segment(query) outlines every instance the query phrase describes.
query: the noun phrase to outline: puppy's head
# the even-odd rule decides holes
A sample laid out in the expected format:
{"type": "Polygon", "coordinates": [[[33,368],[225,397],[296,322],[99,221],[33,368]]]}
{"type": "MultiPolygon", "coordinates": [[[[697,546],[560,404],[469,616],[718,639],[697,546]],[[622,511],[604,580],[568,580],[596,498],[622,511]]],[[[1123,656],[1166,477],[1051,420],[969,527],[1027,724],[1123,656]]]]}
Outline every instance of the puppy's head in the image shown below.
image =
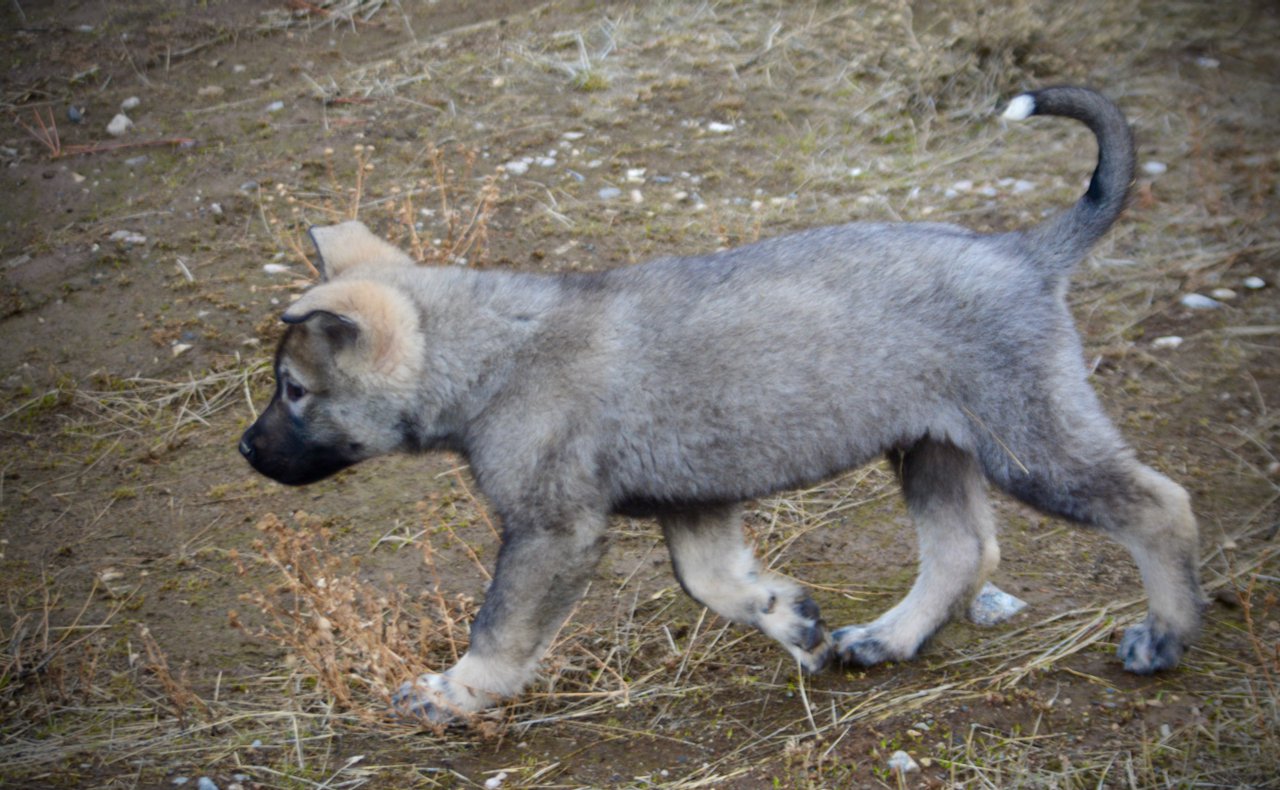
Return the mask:
{"type": "Polygon", "coordinates": [[[378,267],[412,265],[410,258],[374,236],[359,222],[312,230],[312,237],[320,251],[325,281],[306,293],[282,315],[288,327],[275,356],[276,391],[269,406],[241,438],[239,450],[257,471],[280,482],[296,486],[317,481],[366,458],[403,448],[415,413],[415,391],[423,362],[423,345],[417,312],[409,298],[375,275],[378,267]]]}

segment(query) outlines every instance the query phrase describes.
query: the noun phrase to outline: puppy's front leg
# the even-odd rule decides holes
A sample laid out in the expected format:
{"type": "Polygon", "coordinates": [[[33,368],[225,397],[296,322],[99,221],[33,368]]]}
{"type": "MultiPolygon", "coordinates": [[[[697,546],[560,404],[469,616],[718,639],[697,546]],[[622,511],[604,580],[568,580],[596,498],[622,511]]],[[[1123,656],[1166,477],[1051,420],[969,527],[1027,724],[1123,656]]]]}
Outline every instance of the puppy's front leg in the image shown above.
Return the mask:
{"type": "Polygon", "coordinates": [[[472,625],[470,648],[457,664],[442,674],[426,674],[404,684],[391,702],[397,715],[437,724],[452,723],[496,704],[503,698],[519,694],[536,673],[538,662],[584,590],[605,548],[605,515],[580,512],[575,516],[559,519],[503,518],[504,535],[493,580],[484,602],[472,625]]]}

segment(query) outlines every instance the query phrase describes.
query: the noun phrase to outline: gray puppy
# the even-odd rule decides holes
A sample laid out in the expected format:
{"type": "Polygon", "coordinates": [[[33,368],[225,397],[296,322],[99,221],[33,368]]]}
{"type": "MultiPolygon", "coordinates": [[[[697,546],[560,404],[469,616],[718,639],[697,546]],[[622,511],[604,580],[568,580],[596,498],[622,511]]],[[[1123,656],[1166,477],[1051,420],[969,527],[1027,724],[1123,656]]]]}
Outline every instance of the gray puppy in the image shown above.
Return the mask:
{"type": "Polygon", "coordinates": [[[256,470],[285,484],[302,485],[379,454],[447,449],[462,453],[502,524],[503,538],[491,589],[471,628],[470,650],[453,668],[406,683],[393,703],[402,714],[442,723],[488,707],[523,690],[604,552],[609,515],[656,516],[663,528],[677,576],[688,594],[731,621],[755,626],[781,643],[807,672],[820,670],[833,657],[858,665],[911,658],[936,630],[967,605],[999,558],[986,481],[1043,512],[1101,530],[1129,548],[1149,596],[1149,615],[1124,635],[1118,652],[1127,670],[1145,674],[1175,666],[1199,625],[1198,533],[1185,490],[1135,459],[1087,384],[1080,343],[1064,298],[1071,270],[1121,213],[1134,170],[1131,130],[1115,105],[1086,88],[1058,87],[1018,96],[1005,116],[1056,115],[1082,120],[1097,136],[1100,157],[1087,193],[1070,209],[1028,230],[986,235],[944,224],[853,224],[815,229],[705,256],[667,259],[598,273],[545,276],[419,265],[356,222],[312,229],[326,281],[305,293],[282,317],[289,325],[276,356],[277,392],[267,409],[241,439],[240,450],[256,470]],[[820,481],[887,453],[898,475],[920,538],[920,574],[905,599],[872,623],[828,631],[815,604],[798,585],[761,569],[740,529],[741,502],[820,481]]]}

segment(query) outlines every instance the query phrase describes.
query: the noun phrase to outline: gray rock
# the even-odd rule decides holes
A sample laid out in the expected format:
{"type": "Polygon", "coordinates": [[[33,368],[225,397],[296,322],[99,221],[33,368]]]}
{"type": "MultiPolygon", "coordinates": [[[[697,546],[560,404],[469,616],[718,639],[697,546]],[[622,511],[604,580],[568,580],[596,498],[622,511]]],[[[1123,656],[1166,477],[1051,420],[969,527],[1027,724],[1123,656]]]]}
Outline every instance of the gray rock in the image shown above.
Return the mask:
{"type": "Polygon", "coordinates": [[[903,775],[914,772],[918,772],[920,768],[916,762],[907,752],[899,750],[893,753],[888,762],[888,768],[892,771],[898,774],[903,775]]]}
{"type": "Polygon", "coordinates": [[[1006,621],[1026,607],[1026,602],[1002,590],[987,581],[970,604],[967,615],[972,623],[982,626],[992,626],[1006,621]]]}

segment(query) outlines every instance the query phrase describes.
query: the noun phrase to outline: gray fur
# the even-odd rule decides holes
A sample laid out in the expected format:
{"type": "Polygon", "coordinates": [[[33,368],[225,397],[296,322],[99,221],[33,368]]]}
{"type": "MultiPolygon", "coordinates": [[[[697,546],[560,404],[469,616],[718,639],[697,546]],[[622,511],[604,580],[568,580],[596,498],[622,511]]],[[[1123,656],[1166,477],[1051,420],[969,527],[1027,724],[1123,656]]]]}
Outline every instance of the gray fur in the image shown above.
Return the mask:
{"type": "Polygon", "coordinates": [[[1133,552],[1150,596],[1149,619],[1127,633],[1119,651],[1128,669],[1141,673],[1174,667],[1198,625],[1197,530],[1183,489],[1135,460],[1087,384],[1080,345],[1064,296],[1070,268],[1118,215],[1133,170],[1132,143],[1120,112],[1092,91],[1064,87],[1031,93],[1037,113],[1079,117],[1098,133],[1102,159],[1088,193],[1070,210],[1028,231],[986,235],[943,224],[850,224],[795,233],[738,249],[594,273],[546,276],[411,265],[382,241],[361,248],[363,226],[319,229],[344,256],[332,280],[313,289],[293,315],[276,364],[282,380],[299,380],[305,395],[291,401],[284,386],[240,446],[255,468],[286,482],[304,483],[375,453],[446,448],[462,453],[504,527],[493,585],[473,626],[471,650],[455,669],[407,684],[395,701],[400,712],[443,722],[519,692],[584,587],[604,547],[607,516],[615,512],[661,518],[681,581],[691,594],[731,620],[757,626],[784,644],[805,669],[818,670],[832,652],[854,664],[910,658],[936,629],[967,604],[999,560],[983,478],[1040,510],[1106,531],[1133,552]],[[740,534],[736,504],[782,490],[809,485],[887,453],[895,460],[921,537],[921,574],[905,600],[872,624],[827,633],[813,602],[796,585],[759,570],[740,534]],[[374,283],[390,308],[407,299],[417,320],[408,340],[328,304],[356,283],[374,283]],[[364,347],[407,358],[384,373],[352,372],[364,347]]]}

